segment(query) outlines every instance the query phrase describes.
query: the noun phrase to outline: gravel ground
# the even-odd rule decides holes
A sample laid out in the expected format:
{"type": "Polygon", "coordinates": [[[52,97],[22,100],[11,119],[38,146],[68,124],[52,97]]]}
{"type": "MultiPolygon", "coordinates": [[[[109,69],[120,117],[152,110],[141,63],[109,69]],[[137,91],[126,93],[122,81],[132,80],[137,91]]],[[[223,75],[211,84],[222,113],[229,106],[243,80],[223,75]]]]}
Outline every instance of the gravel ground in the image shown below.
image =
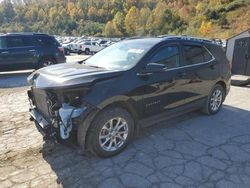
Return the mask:
{"type": "Polygon", "coordinates": [[[18,87],[14,88],[0,88],[0,99],[1,103],[0,114],[0,187],[79,187],[105,187],[109,188],[128,187],[197,187],[246,188],[250,187],[250,87],[232,87],[221,112],[214,116],[205,116],[198,112],[189,113],[181,117],[170,120],[142,130],[140,134],[127,148],[123,153],[112,158],[104,159],[79,154],[71,145],[52,145],[44,142],[33,123],[29,121],[28,108],[28,102],[26,94],[28,87],[18,87]]]}

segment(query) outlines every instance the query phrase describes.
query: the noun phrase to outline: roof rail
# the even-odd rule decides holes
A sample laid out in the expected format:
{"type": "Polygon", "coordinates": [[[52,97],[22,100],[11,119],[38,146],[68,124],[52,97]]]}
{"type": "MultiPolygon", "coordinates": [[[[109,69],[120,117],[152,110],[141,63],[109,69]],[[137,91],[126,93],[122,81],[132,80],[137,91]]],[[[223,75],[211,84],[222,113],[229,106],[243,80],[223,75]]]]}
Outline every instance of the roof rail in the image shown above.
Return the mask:
{"type": "Polygon", "coordinates": [[[45,33],[40,33],[28,32],[9,32],[11,33],[7,33],[7,35],[49,35],[45,33]]]}
{"type": "Polygon", "coordinates": [[[203,38],[193,37],[185,35],[160,35],[162,36],[158,36],[158,37],[166,39],[181,39],[185,40],[194,41],[206,42],[215,43],[215,41],[209,39],[203,38]]]}
{"type": "Polygon", "coordinates": [[[141,39],[145,37],[138,36],[134,36],[132,37],[128,37],[124,38],[124,40],[128,40],[137,39],[141,39]]]}

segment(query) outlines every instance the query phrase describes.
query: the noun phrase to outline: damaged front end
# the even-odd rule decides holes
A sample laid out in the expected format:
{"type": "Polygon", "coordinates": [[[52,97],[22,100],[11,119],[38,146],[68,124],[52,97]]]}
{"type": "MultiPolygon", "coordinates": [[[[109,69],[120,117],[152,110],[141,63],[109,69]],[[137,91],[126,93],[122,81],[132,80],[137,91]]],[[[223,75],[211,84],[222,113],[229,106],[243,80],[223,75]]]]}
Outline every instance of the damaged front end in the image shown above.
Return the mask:
{"type": "Polygon", "coordinates": [[[34,120],[36,125],[38,129],[46,139],[66,140],[73,136],[76,131],[78,126],[93,108],[92,106],[83,101],[83,97],[88,91],[88,89],[68,89],[60,90],[31,88],[28,92],[31,107],[30,110],[31,120],[34,120]]]}

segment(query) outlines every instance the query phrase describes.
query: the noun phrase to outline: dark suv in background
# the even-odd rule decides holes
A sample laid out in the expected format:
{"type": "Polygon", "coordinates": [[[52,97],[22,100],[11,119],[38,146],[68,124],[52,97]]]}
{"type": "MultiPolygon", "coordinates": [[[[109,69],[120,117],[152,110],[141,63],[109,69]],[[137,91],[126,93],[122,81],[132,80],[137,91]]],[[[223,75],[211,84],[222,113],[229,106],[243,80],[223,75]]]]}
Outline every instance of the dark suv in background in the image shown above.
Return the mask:
{"type": "Polygon", "coordinates": [[[47,66],[52,64],[63,63],[66,61],[65,55],[64,54],[64,50],[54,37],[46,34],[26,33],[12,33],[8,34],[0,35],[0,71],[5,71],[27,69],[36,69],[47,66]]]}
{"type": "Polygon", "coordinates": [[[155,124],[168,118],[190,111],[200,109],[207,114],[216,114],[221,108],[230,87],[231,67],[221,47],[211,41],[181,36],[167,36],[162,38],[149,38],[126,40],[107,47],[85,61],[78,63],[55,65],[38,70],[29,76],[28,81],[32,88],[27,92],[31,103],[30,113],[39,130],[49,137],[65,140],[76,136],[79,144],[82,148],[102,157],[110,157],[123,150],[136,132],[142,127],[155,124]]]}

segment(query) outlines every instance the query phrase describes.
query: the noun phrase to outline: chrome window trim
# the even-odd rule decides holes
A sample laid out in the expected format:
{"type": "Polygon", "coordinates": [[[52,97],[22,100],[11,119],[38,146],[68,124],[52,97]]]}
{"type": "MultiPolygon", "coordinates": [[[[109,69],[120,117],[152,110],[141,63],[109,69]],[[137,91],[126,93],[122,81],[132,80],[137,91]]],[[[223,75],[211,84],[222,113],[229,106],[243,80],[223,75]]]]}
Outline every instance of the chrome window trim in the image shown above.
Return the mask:
{"type": "Polygon", "coordinates": [[[186,65],[174,68],[168,69],[166,67],[165,71],[168,72],[166,71],[178,70],[179,69],[192,67],[200,65],[208,64],[215,60],[215,58],[211,52],[204,46],[202,44],[201,48],[202,47],[211,55],[212,59],[208,61],[194,64],[190,65],[186,65]]]}

